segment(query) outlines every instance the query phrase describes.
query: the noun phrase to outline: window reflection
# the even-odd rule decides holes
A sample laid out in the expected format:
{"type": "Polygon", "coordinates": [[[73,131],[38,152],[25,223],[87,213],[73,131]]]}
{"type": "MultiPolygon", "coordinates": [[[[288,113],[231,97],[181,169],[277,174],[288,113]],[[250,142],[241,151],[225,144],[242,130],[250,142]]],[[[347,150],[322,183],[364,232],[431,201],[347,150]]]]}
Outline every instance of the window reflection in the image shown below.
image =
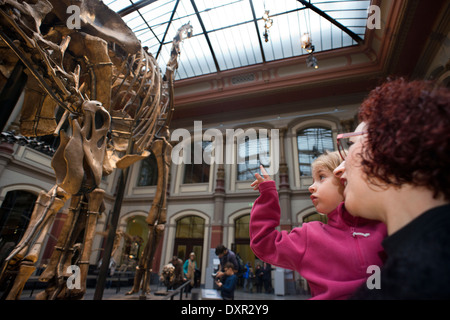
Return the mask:
{"type": "Polygon", "coordinates": [[[203,158],[203,154],[207,154],[211,152],[212,142],[208,141],[202,141],[200,142],[194,142],[200,144],[201,144],[202,148],[201,154],[197,154],[195,151],[194,143],[191,146],[191,164],[185,164],[184,180],[183,181],[184,184],[197,183],[204,183],[209,182],[210,170],[210,165],[206,163],[203,158]]]}
{"type": "Polygon", "coordinates": [[[30,219],[35,203],[37,196],[26,191],[16,190],[7,193],[0,209],[0,251],[5,244],[9,243],[14,245],[18,243],[24,234],[29,223],[30,219]]]}
{"type": "Polygon", "coordinates": [[[319,156],[327,150],[331,151],[334,150],[334,147],[332,131],[330,128],[318,127],[312,127],[298,131],[297,135],[298,157],[300,176],[312,176],[311,167],[312,162],[319,156]]]}
{"type": "Polygon", "coordinates": [[[187,216],[177,221],[176,234],[176,238],[203,238],[204,232],[204,227],[205,221],[203,218],[195,216],[187,216]]]}
{"type": "Polygon", "coordinates": [[[250,216],[249,214],[235,220],[235,238],[242,238],[249,239],[249,226],[250,216]]]}
{"type": "Polygon", "coordinates": [[[158,173],[157,168],[157,164],[156,159],[153,153],[150,156],[142,160],[141,159],[141,164],[137,185],[140,186],[153,186],[157,185],[158,173]]]}
{"type": "Polygon", "coordinates": [[[261,137],[255,138],[246,137],[244,142],[238,145],[238,162],[237,160],[238,180],[241,181],[250,180],[254,179],[255,173],[259,172],[260,164],[267,168],[270,166],[270,161],[269,150],[270,152],[269,138],[266,136],[259,136],[261,137]]]}

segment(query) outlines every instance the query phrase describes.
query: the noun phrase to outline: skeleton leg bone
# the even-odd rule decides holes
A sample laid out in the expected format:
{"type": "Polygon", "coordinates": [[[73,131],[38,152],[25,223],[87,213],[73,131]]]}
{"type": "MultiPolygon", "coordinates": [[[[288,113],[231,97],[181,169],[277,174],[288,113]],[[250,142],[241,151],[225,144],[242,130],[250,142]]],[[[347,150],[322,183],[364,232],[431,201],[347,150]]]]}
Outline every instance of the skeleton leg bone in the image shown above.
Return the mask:
{"type": "Polygon", "coordinates": [[[61,209],[65,202],[64,198],[67,195],[60,189],[58,193],[62,198],[57,198],[57,188],[56,186],[47,193],[41,192],[37,200],[32,214],[32,218],[25,234],[22,239],[7,259],[5,263],[11,263],[13,268],[17,264],[19,270],[12,287],[6,298],[8,300],[19,299],[25,284],[31,275],[36,269],[34,265],[38,258],[42,244],[54,219],[56,213],[61,209]]]}
{"type": "Polygon", "coordinates": [[[146,294],[150,291],[149,287],[150,279],[151,268],[153,261],[154,255],[162,237],[165,226],[164,224],[158,225],[159,224],[149,227],[149,237],[148,242],[146,247],[148,247],[147,254],[144,258],[145,261],[143,270],[141,271],[143,278],[141,282],[141,294],[140,298],[145,298],[146,294]]]}
{"type": "Polygon", "coordinates": [[[41,231],[39,238],[29,251],[28,255],[20,262],[19,268],[19,272],[17,276],[14,281],[14,284],[6,299],[9,300],[19,300],[25,285],[29,278],[36,269],[35,264],[38,258],[43,241],[47,235],[48,231],[52,224],[55,215],[52,216],[41,231]]]}
{"type": "Polygon", "coordinates": [[[162,224],[166,222],[165,202],[166,196],[166,189],[168,178],[169,169],[170,163],[170,158],[172,147],[165,139],[161,139],[154,142],[152,146],[152,151],[155,156],[157,161],[158,175],[158,179],[157,183],[158,187],[150,210],[146,220],[149,226],[155,225],[155,223],[162,224]]]}
{"type": "Polygon", "coordinates": [[[99,213],[100,208],[103,200],[105,191],[97,188],[88,195],[89,196],[86,227],[84,238],[80,264],[80,273],[81,289],[74,289],[69,293],[73,297],[82,298],[86,291],[86,283],[89,266],[89,260],[91,253],[92,245],[95,234],[95,230],[99,213]]]}
{"type": "Polygon", "coordinates": [[[133,288],[126,294],[128,295],[136,293],[141,289],[141,297],[145,297],[145,295],[148,291],[148,286],[150,275],[151,267],[156,249],[158,246],[164,230],[166,221],[166,192],[172,147],[165,139],[161,139],[154,142],[152,146],[152,152],[156,155],[158,171],[158,187],[154,198],[146,221],[149,226],[149,238],[143,253],[139,261],[139,265],[136,271],[133,288]]]}
{"type": "MultiPolygon", "coordinates": [[[[68,214],[50,259],[50,261],[47,267],[41,275],[39,280],[43,282],[49,282],[56,277],[57,267],[61,258],[63,251],[68,250],[70,243],[70,236],[73,232],[75,227],[75,223],[78,219],[80,209],[81,199],[81,194],[76,196],[72,196],[71,203],[68,214]]],[[[50,294],[53,290],[50,285],[46,290],[38,294],[36,298],[38,300],[44,300],[48,298],[50,294]]]]}

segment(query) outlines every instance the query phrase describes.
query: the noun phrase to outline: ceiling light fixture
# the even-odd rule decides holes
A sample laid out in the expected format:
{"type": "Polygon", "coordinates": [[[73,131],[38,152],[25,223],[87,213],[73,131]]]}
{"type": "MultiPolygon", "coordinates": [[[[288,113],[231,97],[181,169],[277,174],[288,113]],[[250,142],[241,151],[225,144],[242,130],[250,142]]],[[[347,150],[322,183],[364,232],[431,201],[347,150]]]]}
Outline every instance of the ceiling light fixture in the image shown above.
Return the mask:
{"type": "Polygon", "coordinates": [[[312,43],[311,37],[310,37],[309,33],[304,33],[301,39],[302,48],[306,50],[309,54],[308,58],[306,59],[306,63],[308,67],[312,67],[316,69],[318,69],[317,59],[316,58],[313,54],[314,50],[315,52],[315,47],[312,43]]]}
{"type": "Polygon", "coordinates": [[[306,50],[309,53],[315,52],[314,51],[315,48],[313,44],[312,46],[312,41],[310,36],[309,33],[304,33],[302,37],[301,38],[302,48],[306,50]]]}
{"type": "Polygon", "coordinates": [[[318,69],[318,66],[316,57],[312,54],[310,54],[306,60],[306,63],[308,67],[312,67],[316,69],[318,69]]]}
{"type": "Polygon", "coordinates": [[[274,20],[270,19],[269,13],[269,10],[265,10],[265,12],[262,17],[265,23],[264,27],[265,29],[263,35],[266,43],[267,42],[269,41],[269,28],[273,25],[273,21],[274,20]]]}

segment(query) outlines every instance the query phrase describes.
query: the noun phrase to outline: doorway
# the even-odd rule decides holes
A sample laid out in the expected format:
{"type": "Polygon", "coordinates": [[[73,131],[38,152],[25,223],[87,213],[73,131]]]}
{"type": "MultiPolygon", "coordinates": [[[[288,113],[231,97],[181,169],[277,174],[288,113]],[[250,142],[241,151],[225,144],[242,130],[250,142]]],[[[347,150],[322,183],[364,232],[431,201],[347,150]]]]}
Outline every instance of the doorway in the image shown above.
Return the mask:
{"type": "Polygon", "coordinates": [[[240,217],[235,220],[235,241],[233,251],[241,257],[244,263],[250,262],[253,269],[255,266],[255,262],[256,258],[253,252],[250,247],[249,224],[250,218],[250,214],[247,214],[240,217]]]}
{"type": "Polygon", "coordinates": [[[6,195],[0,209],[0,262],[7,257],[10,252],[23,236],[27,228],[36,202],[37,196],[29,192],[21,190],[16,190],[14,191],[9,191],[6,195]]]}
{"type": "Polygon", "coordinates": [[[196,258],[197,268],[202,270],[203,251],[205,220],[199,216],[190,215],[182,218],[177,221],[176,232],[173,255],[179,258],[184,261],[188,259],[191,252],[195,252],[196,258]]]}

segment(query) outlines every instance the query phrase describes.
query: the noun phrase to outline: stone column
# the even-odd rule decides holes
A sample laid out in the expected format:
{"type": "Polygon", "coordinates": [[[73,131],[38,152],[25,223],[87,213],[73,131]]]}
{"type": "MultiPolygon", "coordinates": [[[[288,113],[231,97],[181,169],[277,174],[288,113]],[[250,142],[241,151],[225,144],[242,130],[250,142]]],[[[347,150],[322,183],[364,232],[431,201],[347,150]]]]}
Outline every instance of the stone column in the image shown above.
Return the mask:
{"type": "Polygon", "coordinates": [[[217,245],[222,244],[223,240],[224,209],[225,194],[224,179],[224,165],[219,163],[218,167],[216,181],[216,186],[213,197],[214,201],[214,210],[212,223],[211,234],[211,248],[216,248],[217,245]]]}
{"type": "Polygon", "coordinates": [[[279,197],[280,201],[281,215],[280,226],[281,230],[285,230],[289,231],[292,229],[291,210],[291,191],[289,183],[288,168],[285,155],[286,151],[285,137],[286,137],[287,128],[283,128],[279,130],[280,148],[280,160],[279,177],[280,181],[279,188],[279,197]]]}

